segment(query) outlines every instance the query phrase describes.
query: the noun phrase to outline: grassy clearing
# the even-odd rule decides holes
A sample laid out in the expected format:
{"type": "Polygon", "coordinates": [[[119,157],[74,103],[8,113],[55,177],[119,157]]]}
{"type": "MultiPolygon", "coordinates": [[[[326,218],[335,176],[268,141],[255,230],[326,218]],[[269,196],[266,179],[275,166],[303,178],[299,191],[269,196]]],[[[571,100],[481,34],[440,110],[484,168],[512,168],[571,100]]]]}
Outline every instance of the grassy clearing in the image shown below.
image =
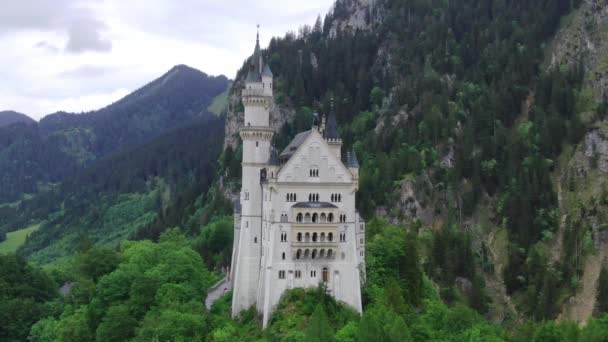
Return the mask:
{"type": "Polygon", "coordinates": [[[33,232],[39,229],[40,224],[36,224],[23,229],[7,233],[7,238],[4,242],[0,243],[0,254],[7,253],[12,253],[16,251],[25,241],[28,235],[33,232]]]}
{"type": "Polygon", "coordinates": [[[215,97],[212,102],[208,107],[207,109],[211,112],[217,115],[221,115],[227,106],[228,102],[228,90],[229,92],[228,88],[227,90],[215,97]]]}

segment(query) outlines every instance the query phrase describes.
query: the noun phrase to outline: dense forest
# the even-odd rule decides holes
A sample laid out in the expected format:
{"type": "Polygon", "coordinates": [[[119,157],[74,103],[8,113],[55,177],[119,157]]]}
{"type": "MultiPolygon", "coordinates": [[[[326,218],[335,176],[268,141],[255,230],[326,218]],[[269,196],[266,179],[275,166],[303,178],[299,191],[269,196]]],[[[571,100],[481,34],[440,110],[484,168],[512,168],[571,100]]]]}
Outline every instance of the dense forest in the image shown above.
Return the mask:
{"type": "MultiPolygon", "coordinates": [[[[354,148],[362,164],[358,207],[366,218],[382,216],[399,223],[413,222],[420,233],[430,234],[433,241],[431,254],[424,264],[425,271],[440,286],[443,299],[451,303],[462,294],[457,284],[465,278],[477,292],[486,293],[484,281],[493,276],[500,265],[498,281],[506,287],[506,300],[513,299],[518,315],[539,320],[557,318],[562,303],[575,293],[582,277],[583,258],[594,253],[602,241],[598,232],[607,217],[601,206],[608,198],[608,184],[596,184],[601,191],[588,199],[575,198],[575,183],[584,181],[570,176],[571,204],[586,207],[577,221],[561,207],[553,180],[561,178],[558,162],[564,151],[573,151],[589,131],[606,118],[607,99],[596,101],[591,91],[582,85],[586,76],[582,57],[570,64],[552,65],[546,64],[548,43],[571,11],[577,11],[582,1],[393,1],[389,0],[370,5],[366,2],[346,0],[336,2],[332,13],[314,25],[272,40],[265,53],[275,75],[276,101],[282,106],[297,109],[294,119],[282,127],[274,142],[280,147],[296,132],[311,122],[313,111],[328,112],[330,99],[334,97],[340,130],[347,149],[354,148]],[[506,255],[499,265],[493,260],[487,238],[503,232],[506,255]],[[362,13],[365,20],[359,27],[339,29],[343,23],[362,13]],[[555,258],[549,248],[557,238],[564,252],[555,258]],[[557,235],[563,215],[569,217],[562,235],[557,235]]],[[[481,296],[473,306],[482,313],[488,313],[488,297],[481,296]]],[[[229,115],[239,116],[241,108],[233,104],[229,115]]],[[[236,164],[228,172],[238,184],[236,164]]],[[[224,154],[232,156],[236,147],[230,146],[224,154]]],[[[499,316],[516,314],[512,310],[499,316]]]]}
{"type": "MultiPolygon", "coordinates": [[[[197,118],[201,118],[213,115],[207,108],[215,98],[227,89],[229,82],[225,76],[212,77],[182,64],[173,68],[161,77],[113,104],[93,112],[77,114],[60,112],[45,116],[39,123],[31,121],[18,127],[0,124],[0,203],[9,202],[16,202],[24,198],[24,194],[34,194],[40,191],[44,192],[50,187],[89,166],[98,159],[124,149],[146,142],[168,130],[182,125],[197,118]]],[[[7,112],[2,112],[0,116],[0,123],[9,119],[7,112]]]]}
{"type": "MultiPolygon", "coordinates": [[[[262,331],[254,308],[232,321],[229,292],[207,310],[203,304],[207,289],[222,277],[221,270],[230,263],[232,240],[231,195],[239,189],[241,148],[230,124],[243,112],[239,96],[245,71],[240,69],[230,91],[225,116],[199,118],[157,136],[90,160],[87,169],[65,160],[63,165],[77,169],[70,179],[18,202],[0,205],[0,234],[40,222],[41,226],[14,255],[0,256],[0,322],[0,340],[59,341],[204,341],[264,340],[276,341],[604,341],[608,333],[608,273],[604,253],[608,236],[607,136],[608,95],[598,95],[588,80],[605,78],[581,55],[569,54],[568,63],[552,62],[553,39],[581,16],[585,18],[583,30],[596,30],[592,19],[600,5],[594,0],[548,0],[542,1],[338,0],[325,19],[273,40],[263,54],[274,72],[277,113],[295,113],[277,129],[274,144],[283,148],[297,132],[310,128],[314,111],[327,112],[333,97],[345,150],[355,149],[361,164],[357,206],[366,220],[366,277],[363,283],[364,311],[362,317],[331,297],[321,283],[316,289],[295,289],[284,294],[267,329],[262,331]],[[577,303],[580,292],[587,296],[592,310],[584,326],[570,320],[566,308],[577,303]],[[586,294],[587,264],[598,266],[592,293],[586,294]],[[220,150],[222,139],[237,141],[220,150]]],[[[81,132],[77,117],[60,115],[38,127],[18,126],[17,134],[41,136],[33,130],[53,130],[68,121],[81,132]]],[[[144,97],[133,96],[133,101],[147,107],[144,97]]],[[[200,111],[208,102],[192,105],[200,111]]]]}
{"type": "MultiPolygon", "coordinates": [[[[364,288],[366,312],[360,317],[353,309],[336,302],[323,286],[311,289],[294,289],[286,292],[278,306],[267,329],[261,330],[255,309],[247,310],[237,321],[230,318],[231,294],[227,293],[208,310],[203,305],[206,291],[219,277],[207,268],[222,260],[223,251],[207,249],[207,245],[230,247],[229,239],[222,240],[232,232],[231,218],[223,218],[202,227],[194,241],[177,229],[166,230],[157,241],[128,241],[118,250],[82,243],[69,263],[45,271],[14,255],[0,256],[0,315],[3,323],[0,327],[0,339],[5,341],[237,341],[468,341],[604,341],[608,333],[608,314],[592,320],[582,329],[573,322],[529,322],[515,326],[505,326],[489,322],[465,302],[447,305],[422,269],[421,250],[427,244],[402,228],[377,220],[370,223],[368,231],[368,276],[364,288]],[[58,284],[64,284],[61,292],[57,293],[58,284]]],[[[608,287],[606,279],[602,285],[608,287]]]]}

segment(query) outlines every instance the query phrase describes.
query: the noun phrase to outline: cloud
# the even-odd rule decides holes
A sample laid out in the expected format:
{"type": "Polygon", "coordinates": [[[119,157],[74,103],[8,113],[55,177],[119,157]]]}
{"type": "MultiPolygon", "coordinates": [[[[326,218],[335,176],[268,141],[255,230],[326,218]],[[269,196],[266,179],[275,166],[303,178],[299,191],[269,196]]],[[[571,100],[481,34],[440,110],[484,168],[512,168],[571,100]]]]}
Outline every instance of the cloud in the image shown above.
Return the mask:
{"type": "Polygon", "coordinates": [[[0,84],[0,110],[13,109],[39,119],[46,114],[60,110],[80,112],[105,106],[157,78],[177,64],[185,64],[212,75],[224,74],[231,79],[254,49],[256,24],[260,24],[260,43],[264,48],[273,36],[282,36],[288,31],[294,31],[304,24],[312,25],[318,14],[323,16],[335,0],[310,0],[299,2],[279,0],[179,0],[0,0],[0,74],[3,80],[0,84]]]}
{"type": "Polygon", "coordinates": [[[101,32],[105,27],[104,23],[100,21],[88,18],[72,22],[68,30],[69,38],[65,50],[70,53],[81,53],[86,51],[109,52],[112,48],[112,42],[102,37],[101,32]]]}
{"type": "Polygon", "coordinates": [[[46,50],[53,53],[57,53],[59,52],[59,48],[56,46],[46,41],[41,41],[37,43],[36,42],[35,47],[46,50]]]}
{"type": "MultiPolygon", "coordinates": [[[[104,52],[111,52],[112,45],[111,41],[102,35],[106,27],[104,22],[96,17],[94,7],[99,4],[99,0],[18,0],[2,4],[2,11],[0,11],[0,36],[22,31],[48,31],[59,32],[67,36],[67,42],[64,50],[69,53],[82,53],[87,51],[104,52]]],[[[41,41],[36,46],[54,51],[56,46],[41,41]]]]}
{"type": "Polygon", "coordinates": [[[119,68],[114,68],[105,66],[89,65],[83,65],[78,67],[58,73],[57,77],[61,78],[74,79],[90,78],[94,78],[102,76],[106,76],[111,73],[119,71],[119,68]]]}

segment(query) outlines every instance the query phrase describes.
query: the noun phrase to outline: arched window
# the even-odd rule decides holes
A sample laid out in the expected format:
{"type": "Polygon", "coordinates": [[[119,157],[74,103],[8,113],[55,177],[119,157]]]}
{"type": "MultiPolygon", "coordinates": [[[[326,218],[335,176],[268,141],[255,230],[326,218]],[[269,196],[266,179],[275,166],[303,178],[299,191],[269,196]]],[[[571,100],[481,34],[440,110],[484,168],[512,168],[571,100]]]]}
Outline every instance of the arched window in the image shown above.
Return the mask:
{"type": "Polygon", "coordinates": [[[333,213],[329,213],[327,218],[327,222],[332,223],[333,221],[333,213]]]}
{"type": "Polygon", "coordinates": [[[328,234],[328,241],[331,242],[333,241],[333,234],[334,233],[330,232],[328,234]]]}
{"type": "Polygon", "coordinates": [[[282,260],[285,260],[285,252],[283,252],[282,255],[282,260]]]}
{"type": "Polygon", "coordinates": [[[325,239],[326,237],[324,232],[323,231],[320,235],[320,240],[321,242],[325,242],[325,239]]]}
{"type": "Polygon", "coordinates": [[[338,202],[341,202],[341,194],[338,194],[338,202]]]}
{"type": "Polygon", "coordinates": [[[312,254],[312,259],[315,259],[317,255],[317,250],[315,249],[313,249],[312,254]]]}
{"type": "Polygon", "coordinates": [[[312,217],[312,221],[313,223],[317,223],[318,221],[318,215],[317,213],[313,213],[312,217]]]}
{"type": "Polygon", "coordinates": [[[257,243],[257,237],[254,237],[254,243],[257,243]]]}
{"type": "Polygon", "coordinates": [[[304,217],[304,222],[306,223],[310,223],[311,221],[311,217],[310,213],[306,213],[304,217]]]}
{"type": "Polygon", "coordinates": [[[327,258],[330,259],[333,257],[333,250],[331,249],[329,249],[327,253],[327,258]]]}
{"type": "Polygon", "coordinates": [[[299,248],[296,253],[296,259],[300,259],[301,255],[301,251],[299,248]]]}
{"type": "Polygon", "coordinates": [[[298,232],[297,237],[297,241],[300,242],[302,241],[302,233],[300,232],[298,232]]]}
{"type": "Polygon", "coordinates": [[[290,200],[290,194],[286,194],[286,201],[289,202],[290,200]]]}
{"type": "Polygon", "coordinates": [[[304,258],[308,258],[310,255],[310,250],[308,249],[306,249],[304,253],[304,258]]]}
{"type": "Polygon", "coordinates": [[[323,223],[327,222],[327,218],[325,213],[321,213],[320,218],[320,222],[323,223]]]}
{"type": "Polygon", "coordinates": [[[307,232],[305,235],[305,242],[310,242],[310,233],[307,232]]]}
{"type": "Polygon", "coordinates": [[[302,222],[303,218],[303,217],[302,213],[298,213],[296,219],[297,222],[300,223],[302,222]]]}
{"type": "Polygon", "coordinates": [[[323,249],[321,249],[319,253],[319,258],[324,258],[325,254],[325,250],[323,249]]]}
{"type": "Polygon", "coordinates": [[[317,242],[317,238],[318,236],[316,232],[315,231],[312,235],[312,240],[313,242],[317,242]]]}

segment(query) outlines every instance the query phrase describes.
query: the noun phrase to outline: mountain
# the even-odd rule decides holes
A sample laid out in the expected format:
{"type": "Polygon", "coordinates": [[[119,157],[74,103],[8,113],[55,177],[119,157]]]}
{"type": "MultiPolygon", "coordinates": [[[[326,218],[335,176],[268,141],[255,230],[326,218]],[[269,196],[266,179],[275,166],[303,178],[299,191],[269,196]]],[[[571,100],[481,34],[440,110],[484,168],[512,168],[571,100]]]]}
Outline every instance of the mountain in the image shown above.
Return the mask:
{"type": "Polygon", "coordinates": [[[31,119],[31,118],[24,114],[12,111],[0,111],[0,127],[7,126],[16,123],[34,124],[35,120],[31,119]]]}
{"type": "MultiPolygon", "coordinates": [[[[599,270],[607,264],[604,252],[608,242],[603,229],[608,213],[602,203],[608,199],[608,133],[606,126],[608,107],[606,60],[606,5],[592,0],[527,2],[497,1],[438,2],[383,0],[338,0],[326,18],[280,38],[273,38],[264,54],[275,76],[275,101],[271,110],[271,123],[278,133],[274,142],[280,149],[295,133],[311,125],[313,111],[328,113],[332,97],[345,148],[355,148],[361,164],[358,206],[366,219],[379,218],[404,226],[414,225],[416,233],[428,240],[425,271],[441,290],[444,300],[451,302],[462,296],[480,312],[497,321],[505,320],[569,318],[584,322],[594,313],[599,270]]],[[[243,116],[240,95],[246,70],[240,69],[230,93],[226,120],[225,155],[240,154],[238,128],[243,116]]],[[[222,180],[227,197],[236,197],[239,184],[237,163],[221,171],[230,176],[222,180]]]]}
{"type": "Polygon", "coordinates": [[[189,223],[182,219],[202,208],[193,204],[198,199],[207,196],[209,188],[216,174],[217,164],[223,138],[223,119],[210,115],[190,122],[180,127],[175,128],[147,142],[98,159],[86,168],[78,171],[58,185],[16,206],[0,208],[5,220],[0,219],[0,228],[10,231],[26,226],[33,222],[42,222],[41,228],[30,236],[20,252],[31,260],[47,263],[72,254],[84,240],[100,244],[114,246],[129,238],[156,238],[165,227],[178,225],[185,228],[198,229],[194,222],[189,223]]]}
{"type": "Polygon", "coordinates": [[[17,128],[9,127],[0,127],[0,203],[19,200],[25,193],[35,193],[50,184],[59,182],[81,169],[85,168],[99,158],[149,140],[168,130],[198,118],[203,118],[212,115],[207,109],[213,102],[214,98],[222,94],[228,88],[229,80],[223,76],[212,77],[187,66],[180,65],[173,68],[161,77],[113,104],[99,110],[82,114],[75,114],[60,112],[46,116],[37,124],[17,128]]]}
{"type": "MultiPolygon", "coordinates": [[[[242,152],[237,132],[243,116],[240,94],[246,70],[240,69],[229,91],[225,117],[204,116],[148,140],[84,162],[63,149],[48,150],[75,162],[72,176],[32,197],[0,206],[0,231],[40,226],[17,252],[32,261],[46,264],[54,280],[76,282],[73,293],[42,310],[54,292],[44,273],[15,256],[1,257],[0,282],[29,285],[9,287],[8,300],[0,299],[2,317],[13,324],[0,326],[0,336],[37,340],[148,340],[160,337],[164,340],[392,340],[601,341],[608,335],[608,108],[606,54],[608,50],[608,5],[594,0],[512,1],[446,1],[338,0],[324,20],[272,41],[263,54],[273,70],[275,98],[271,114],[277,148],[284,146],[298,132],[311,127],[314,111],[327,112],[334,102],[345,150],[355,149],[361,164],[357,205],[367,222],[362,317],[332,300],[325,285],[314,289],[290,289],[280,301],[268,328],[262,332],[254,309],[232,321],[230,311],[230,293],[219,299],[209,311],[203,309],[204,290],[216,277],[203,274],[205,266],[218,272],[229,263],[232,227],[230,198],[238,198],[242,152]],[[119,250],[91,245],[117,246],[125,239],[150,239],[156,241],[128,241],[119,250]]],[[[35,126],[36,130],[19,132],[23,142],[49,137],[48,130],[35,126]]],[[[72,115],[59,115],[58,132],[64,121],[76,120],[72,115]]],[[[29,145],[20,143],[11,145],[14,151],[29,145]]]]}

